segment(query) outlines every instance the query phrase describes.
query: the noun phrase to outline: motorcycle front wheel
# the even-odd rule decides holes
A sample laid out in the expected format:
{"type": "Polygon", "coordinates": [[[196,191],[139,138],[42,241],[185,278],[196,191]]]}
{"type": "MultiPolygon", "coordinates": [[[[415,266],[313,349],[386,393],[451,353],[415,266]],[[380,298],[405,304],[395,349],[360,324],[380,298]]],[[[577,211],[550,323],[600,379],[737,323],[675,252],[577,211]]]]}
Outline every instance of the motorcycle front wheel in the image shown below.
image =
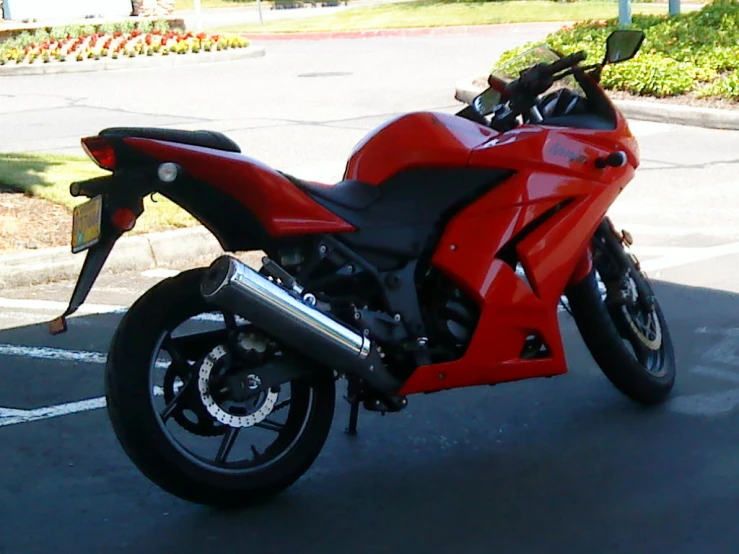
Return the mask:
{"type": "Polygon", "coordinates": [[[570,288],[566,293],[569,310],[591,355],[610,382],[626,396],[643,405],[655,405],[664,402],[669,396],[674,386],[676,375],[676,363],[672,339],[664,314],[646,276],[639,268],[635,258],[627,252],[620,237],[607,218],[599,227],[593,240],[593,269],[584,280],[570,288]]]}
{"type": "Polygon", "coordinates": [[[142,473],[162,489],[189,502],[224,508],[240,507],[268,500],[292,485],[310,468],[322,449],[331,428],[335,405],[335,383],[333,370],[317,366],[290,381],[274,383],[279,364],[300,364],[304,368],[313,362],[280,346],[277,341],[230,313],[219,311],[205,301],[198,289],[205,270],[196,268],[160,282],[143,295],[124,316],[111,343],[105,374],[107,409],[115,434],[126,453],[142,473]]]}

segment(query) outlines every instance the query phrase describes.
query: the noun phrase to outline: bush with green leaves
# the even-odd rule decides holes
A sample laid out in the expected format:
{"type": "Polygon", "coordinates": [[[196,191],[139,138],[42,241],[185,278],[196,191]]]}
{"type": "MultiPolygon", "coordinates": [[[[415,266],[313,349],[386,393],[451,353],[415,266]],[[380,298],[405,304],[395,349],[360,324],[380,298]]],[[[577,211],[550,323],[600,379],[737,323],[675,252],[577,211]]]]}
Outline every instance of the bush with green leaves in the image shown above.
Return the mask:
{"type": "MultiPolygon", "coordinates": [[[[602,82],[606,89],[626,91],[633,94],[661,97],[691,94],[701,97],[718,97],[738,101],[739,67],[739,0],[715,0],[698,11],[691,12],[672,17],[656,15],[635,15],[629,28],[644,30],[646,38],[640,52],[633,60],[605,67],[602,82]]],[[[563,55],[582,50],[588,54],[588,62],[600,61],[605,51],[606,38],[614,30],[619,28],[617,19],[596,21],[590,20],[565,27],[538,43],[533,42],[506,52],[495,64],[496,69],[542,41],[563,55]]]]}

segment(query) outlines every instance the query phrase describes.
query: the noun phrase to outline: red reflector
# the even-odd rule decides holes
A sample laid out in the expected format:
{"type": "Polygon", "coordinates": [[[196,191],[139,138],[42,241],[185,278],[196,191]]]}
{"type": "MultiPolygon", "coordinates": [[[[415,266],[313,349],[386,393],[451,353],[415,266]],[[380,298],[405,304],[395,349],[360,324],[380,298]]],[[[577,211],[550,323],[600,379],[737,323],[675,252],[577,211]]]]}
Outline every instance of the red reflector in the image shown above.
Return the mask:
{"type": "Polygon", "coordinates": [[[116,228],[122,231],[129,231],[134,228],[137,219],[135,214],[130,210],[126,208],[119,208],[112,214],[111,221],[116,228]]]}
{"type": "Polygon", "coordinates": [[[82,147],[90,158],[100,167],[111,171],[115,169],[117,162],[114,148],[107,138],[98,136],[94,136],[81,139],[82,147]]]}

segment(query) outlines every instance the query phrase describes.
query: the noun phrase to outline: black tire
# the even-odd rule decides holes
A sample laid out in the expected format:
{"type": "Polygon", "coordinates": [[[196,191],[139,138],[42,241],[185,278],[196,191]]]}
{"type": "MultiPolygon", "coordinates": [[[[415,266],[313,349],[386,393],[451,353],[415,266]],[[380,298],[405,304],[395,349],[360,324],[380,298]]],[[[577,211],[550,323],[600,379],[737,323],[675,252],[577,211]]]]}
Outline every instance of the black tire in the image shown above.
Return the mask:
{"type": "MultiPolygon", "coordinates": [[[[676,375],[676,366],[673,345],[667,323],[658,302],[654,299],[653,313],[657,318],[661,332],[661,342],[658,349],[651,349],[650,353],[654,358],[655,363],[648,367],[637,358],[634,352],[627,347],[624,338],[629,331],[622,321],[618,321],[618,315],[608,308],[598,284],[597,265],[585,279],[567,291],[567,298],[570,312],[583,339],[591,355],[610,382],[622,393],[633,400],[645,406],[657,405],[665,401],[673,388],[676,375]]],[[[634,277],[642,279],[644,284],[649,287],[646,277],[639,273],[634,277]]]]}
{"type": "MultiPolygon", "coordinates": [[[[218,311],[206,303],[198,289],[205,269],[189,270],[155,285],[134,304],[124,317],[113,338],[106,367],[105,382],[108,414],[118,440],[129,457],[145,476],[164,490],[187,501],[222,508],[242,507],[268,500],[292,485],[310,468],[322,449],[331,428],[335,405],[335,383],[333,371],[319,366],[306,377],[290,383],[291,395],[285,428],[292,429],[284,439],[282,430],[278,435],[285,449],[280,456],[263,466],[226,468],[224,458],[222,467],[209,467],[174,443],[154,405],[150,374],[162,336],[190,318],[203,313],[218,311]]],[[[251,446],[255,460],[262,456],[251,446]]]]}

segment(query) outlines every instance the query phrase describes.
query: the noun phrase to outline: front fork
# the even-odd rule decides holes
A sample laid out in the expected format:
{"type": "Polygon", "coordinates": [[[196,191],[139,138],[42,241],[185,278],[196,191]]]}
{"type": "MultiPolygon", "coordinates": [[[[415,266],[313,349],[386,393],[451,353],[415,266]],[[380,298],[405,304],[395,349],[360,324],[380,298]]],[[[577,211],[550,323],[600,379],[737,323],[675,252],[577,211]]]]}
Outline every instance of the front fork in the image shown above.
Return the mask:
{"type": "Polygon", "coordinates": [[[633,253],[625,249],[633,244],[633,239],[629,233],[625,231],[619,232],[607,216],[601,223],[596,231],[594,238],[594,248],[597,256],[606,256],[611,270],[606,272],[602,277],[607,286],[609,293],[609,301],[620,304],[630,302],[625,296],[625,283],[631,279],[635,285],[638,296],[636,301],[646,313],[650,313],[654,307],[654,296],[641,269],[639,261],[633,253]],[[611,291],[615,289],[608,284],[616,285],[615,290],[616,298],[611,291]]]}

